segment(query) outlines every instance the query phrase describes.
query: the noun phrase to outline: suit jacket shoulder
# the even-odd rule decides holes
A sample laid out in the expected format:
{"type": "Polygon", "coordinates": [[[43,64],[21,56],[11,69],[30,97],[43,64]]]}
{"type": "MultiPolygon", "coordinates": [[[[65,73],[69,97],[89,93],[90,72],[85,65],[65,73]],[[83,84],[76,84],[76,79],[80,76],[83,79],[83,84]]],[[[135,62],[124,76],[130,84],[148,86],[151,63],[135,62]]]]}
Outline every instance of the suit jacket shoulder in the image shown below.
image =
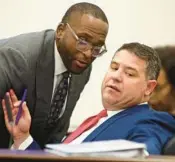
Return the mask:
{"type": "MultiPolygon", "coordinates": [[[[47,50],[53,51],[54,41],[54,30],[45,30],[45,31],[23,34],[5,39],[0,40],[0,71],[1,75],[0,80],[0,96],[2,99],[6,91],[9,91],[10,88],[13,88],[18,98],[21,98],[24,88],[28,88],[27,98],[27,102],[31,113],[33,110],[36,98],[35,97],[35,86],[36,70],[39,66],[38,65],[38,60],[46,60],[42,63],[46,63],[48,59],[53,58],[53,52],[47,57],[49,58],[42,59],[47,50]]],[[[0,127],[2,138],[0,141],[0,147],[4,147],[8,146],[8,139],[9,135],[5,127],[3,115],[2,110],[0,104],[0,127]]]]}
{"type": "Polygon", "coordinates": [[[168,139],[172,137],[173,133],[175,130],[175,121],[173,117],[167,113],[159,112],[155,111],[148,107],[148,105],[137,105],[139,106],[132,107],[125,110],[113,116],[106,121],[94,130],[84,141],[84,142],[91,141],[110,140],[115,139],[125,139],[138,142],[145,143],[147,146],[148,152],[151,154],[160,154],[164,145],[168,140],[168,139]]]}

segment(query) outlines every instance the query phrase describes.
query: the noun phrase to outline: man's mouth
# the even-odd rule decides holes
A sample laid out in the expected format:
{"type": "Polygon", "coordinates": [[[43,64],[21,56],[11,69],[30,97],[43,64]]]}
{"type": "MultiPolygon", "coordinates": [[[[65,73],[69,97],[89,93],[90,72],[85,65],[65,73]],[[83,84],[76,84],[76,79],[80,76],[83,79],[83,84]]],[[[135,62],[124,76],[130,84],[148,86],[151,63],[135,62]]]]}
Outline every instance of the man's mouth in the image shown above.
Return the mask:
{"type": "Polygon", "coordinates": [[[119,88],[113,85],[108,85],[107,87],[119,92],[121,92],[119,88]]]}
{"type": "Polygon", "coordinates": [[[79,60],[75,60],[76,65],[81,68],[84,68],[88,66],[88,63],[84,61],[79,60]]]}

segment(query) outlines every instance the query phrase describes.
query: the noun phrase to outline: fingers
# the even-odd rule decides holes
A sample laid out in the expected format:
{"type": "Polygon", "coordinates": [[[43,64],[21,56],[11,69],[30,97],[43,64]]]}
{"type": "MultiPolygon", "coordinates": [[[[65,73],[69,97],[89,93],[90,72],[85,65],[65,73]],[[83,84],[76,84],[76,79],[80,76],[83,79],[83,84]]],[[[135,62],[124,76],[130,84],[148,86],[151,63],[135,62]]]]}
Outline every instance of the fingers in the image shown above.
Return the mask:
{"type": "Polygon", "coordinates": [[[11,98],[11,97],[9,92],[8,92],[4,95],[8,96],[9,101],[11,109],[12,111],[14,108],[13,104],[11,98]]]}
{"type": "Polygon", "coordinates": [[[8,118],[6,108],[5,101],[6,100],[2,99],[2,107],[3,109],[5,122],[9,123],[8,122],[8,118]]]}
{"type": "Polygon", "coordinates": [[[9,93],[11,101],[11,104],[12,108],[17,107],[19,107],[20,103],[20,101],[18,101],[18,99],[16,95],[15,94],[14,90],[12,89],[10,89],[9,93]]]}
{"type": "Polygon", "coordinates": [[[8,117],[6,108],[5,104],[5,100],[3,98],[2,102],[2,106],[4,114],[4,116],[5,124],[7,128],[9,131],[10,133],[11,129],[11,125],[10,125],[8,117]]]}
{"type": "MultiPolygon", "coordinates": [[[[12,103],[8,92],[4,95],[8,96],[8,98],[5,98],[9,100],[8,101],[4,101],[6,100],[4,99],[2,100],[2,104],[4,115],[4,119],[6,123],[6,125],[9,124],[10,120],[9,122],[9,117],[11,116],[8,116],[8,111],[10,111],[12,119],[10,119],[14,121],[16,117],[18,111],[18,107],[14,107],[12,103]],[[9,101],[10,106],[9,104],[9,106],[10,110],[7,110],[6,104],[8,104],[6,102],[8,102],[9,101]]],[[[18,104],[17,102],[16,104],[18,104]]]]}
{"type": "Polygon", "coordinates": [[[16,97],[14,90],[13,92],[13,89],[10,89],[9,94],[10,92],[11,99],[13,103],[18,101],[17,95],[16,97]]]}
{"type": "MultiPolygon", "coordinates": [[[[16,116],[18,112],[20,104],[21,104],[21,100],[20,102],[12,89],[10,89],[10,91],[5,94],[9,96],[9,98],[10,106],[12,111],[12,115],[14,119],[15,122],[16,120],[16,116]]],[[[30,113],[26,104],[26,103],[25,101],[22,105],[22,111],[23,117],[24,115],[26,119],[30,119],[31,121],[31,118],[30,113]]],[[[8,115],[6,109],[5,101],[2,102],[4,113],[4,118],[7,124],[8,124],[9,120],[8,119],[8,115]]]]}

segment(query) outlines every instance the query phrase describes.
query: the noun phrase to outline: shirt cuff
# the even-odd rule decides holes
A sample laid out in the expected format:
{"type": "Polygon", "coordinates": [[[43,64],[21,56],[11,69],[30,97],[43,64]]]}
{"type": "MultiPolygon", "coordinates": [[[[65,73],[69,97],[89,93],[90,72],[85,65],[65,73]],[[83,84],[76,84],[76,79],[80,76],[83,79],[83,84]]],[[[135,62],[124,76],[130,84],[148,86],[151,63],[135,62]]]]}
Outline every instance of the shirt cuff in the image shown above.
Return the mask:
{"type": "Polygon", "coordinates": [[[148,151],[144,149],[143,153],[145,157],[149,156],[149,155],[148,151]]]}
{"type": "MultiPolygon", "coordinates": [[[[18,150],[25,150],[28,146],[29,148],[29,144],[30,146],[33,141],[33,139],[31,135],[29,135],[29,137],[19,146],[18,150]]],[[[14,146],[12,144],[11,149],[11,150],[15,150],[14,146]]]]}

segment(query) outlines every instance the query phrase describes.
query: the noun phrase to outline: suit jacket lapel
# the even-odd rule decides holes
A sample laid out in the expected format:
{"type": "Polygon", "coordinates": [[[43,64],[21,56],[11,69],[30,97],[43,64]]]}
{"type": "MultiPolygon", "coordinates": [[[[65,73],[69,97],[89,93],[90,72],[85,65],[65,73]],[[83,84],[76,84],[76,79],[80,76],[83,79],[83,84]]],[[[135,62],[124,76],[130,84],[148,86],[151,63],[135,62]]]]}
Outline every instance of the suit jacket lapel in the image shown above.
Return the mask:
{"type": "Polygon", "coordinates": [[[94,137],[95,138],[101,133],[106,130],[109,126],[110,125],[117,121],[118,120],[124,117],[125,117],[130,114],[136,112],[134,111],[138,111],[142,108],[140,107],[144,108],[148,108],[148,105],[146,105],[146,107],[142,105],[140,105],[126,109],[123,111],[113,116],[103,123],[88,136],[87,135],[87,139],[86,137],[83,142],[92,141],[93,141],[94,137]]]}
{"type": "Polygon", "coordinates": [[[55,64],[54,59],[54,33],[53,31],[51,32],[50,30],[50,33],[46,34],[46,36],[44,44],[44,49],[41,54],[38,60],[37,66],[36,77],[36,98],[37,96],[36,104],[35,115],[45,117],[43,116],[47,116],[43,114],[48,113],[50,106],[52,94],[53,87],[54,73],[54,68],[55,64]]]}
{"type": "Polygon", "coordinates": [[[117,120],[121,118],[126,116],[128,114],[126,113],[120,112],[122,113],[119,113],[110,118],[102,124],[97,128],[88,136],[87,137],[83,142],[90,141],[91,141],[95,138],[101,133],[106,130],[109,126],[110,125],[112,124],[117,120]]]}

